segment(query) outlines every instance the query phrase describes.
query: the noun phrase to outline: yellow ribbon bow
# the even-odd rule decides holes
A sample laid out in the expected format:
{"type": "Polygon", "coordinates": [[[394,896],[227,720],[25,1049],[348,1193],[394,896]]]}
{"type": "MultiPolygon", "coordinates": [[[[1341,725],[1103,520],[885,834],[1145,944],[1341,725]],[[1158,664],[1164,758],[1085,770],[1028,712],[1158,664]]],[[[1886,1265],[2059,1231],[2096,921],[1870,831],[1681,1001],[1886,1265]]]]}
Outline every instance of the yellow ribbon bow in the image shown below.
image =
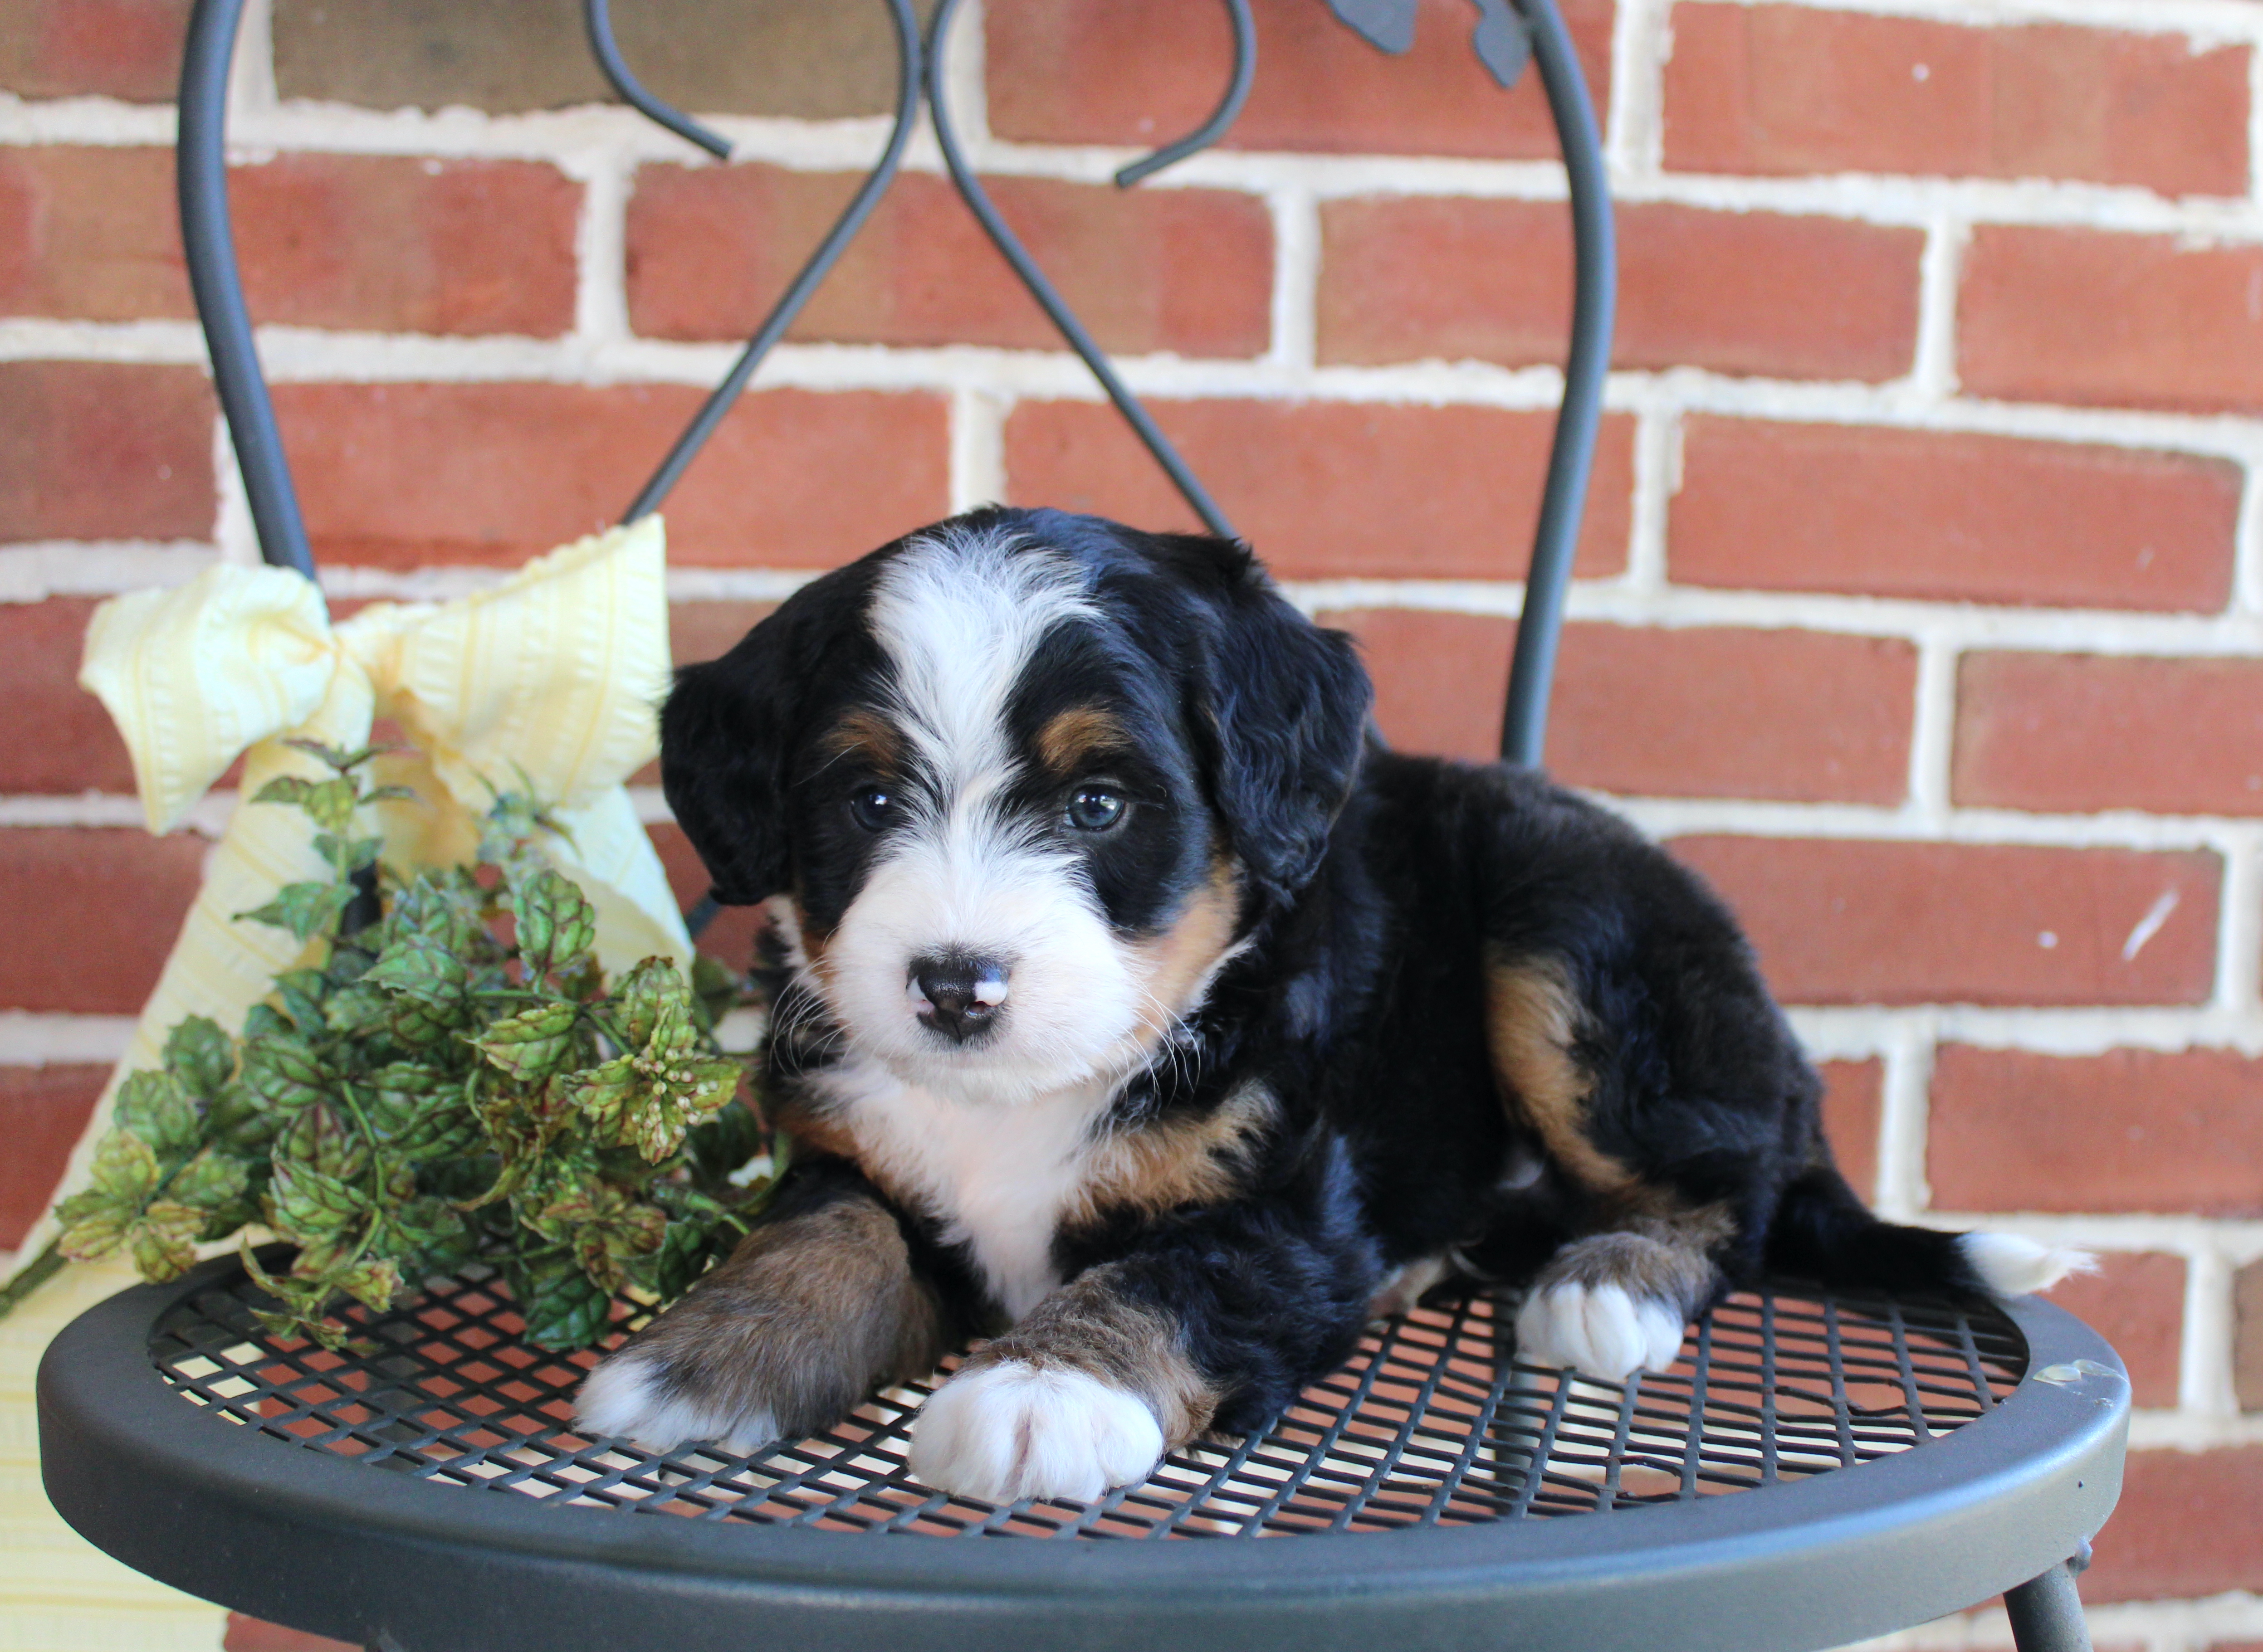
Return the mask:
{"type": "Polygon", "coordinates": [[[284,884],[332,876],[300,811],[248,802],[266,782],[287,775],[322,780],[330,772],[289,738],[358,750],[379,717],[394,720],[415,747],[376,760],[377,779],[411,787],[415,799],[372,805],[389,862],[419,866],[468,860],[496,791],[531,793],[570,834],[545,842],[544,855],[582,888],[597,912],[596,957],[610,974],[659,954],[688,969],[692,949],[661,864],[622,783],[657,751],[656,710],[669,684],[664,531],[654,516],[541,556],[500,586],[445,604],[374,605],[333,627],[318,587],[292,570],[222,564],[178,588],[136,593],[104,602],[90,623],[79,682],[103,699],[127,741],[151,833],[169,832],[240,754],[244,759],[241,802],[208,859],[200,891],[59,1192],[76,1187],[124,1075],[158,1065],[164,1036],[184,1015],[206,1014],[231,1032],[306,949],[284,929],[233,918],[267,903],[284,884]]]}

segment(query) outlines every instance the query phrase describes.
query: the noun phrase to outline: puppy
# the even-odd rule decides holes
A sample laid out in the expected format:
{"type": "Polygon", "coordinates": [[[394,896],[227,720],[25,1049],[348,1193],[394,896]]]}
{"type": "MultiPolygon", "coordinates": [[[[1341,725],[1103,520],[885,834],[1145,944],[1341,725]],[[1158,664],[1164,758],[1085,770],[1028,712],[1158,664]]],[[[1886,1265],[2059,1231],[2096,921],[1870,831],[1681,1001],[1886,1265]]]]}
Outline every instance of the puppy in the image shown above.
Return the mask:
{"type": "Polygon", "coordinates": [[[1612,1381],[1673,1361],[1688,1321],[1732,1288],[1772,1270],[1842,1287],[2008,1295],[2047,1285],[2076,1259],[2012,1236],[1954,1235],[1878,1223],[1836,1171],[1818,1127],[1818,1086],[1720,902],[1627,825],[1531,772],[1392,753],[1366,737],[1371,689],[1348,638],[1301,617],[1241,545],[1058,513],[987,509],[913,535],[804,587],[722,659],[684,671],[663,713],[663,783],[726,904],[769,901],[786,970],[766,1050],[768,1107],[793,1143],[793,1165],[739,1251],[593,1372],[579,1398],[586,1428],[661,1446],[711,1438],[739,1449],[828,1426],[877,1386],[922,1374],[964,1338],[987,1337],[916,1418],[910,1464],[921,1482],[976,1499],[1095,1498],[1199,1435],[1253,1429],[1351,1352],[1365,1323],[1454,1278],[1522,1283],[1519,1357],[1612,1381]]]}

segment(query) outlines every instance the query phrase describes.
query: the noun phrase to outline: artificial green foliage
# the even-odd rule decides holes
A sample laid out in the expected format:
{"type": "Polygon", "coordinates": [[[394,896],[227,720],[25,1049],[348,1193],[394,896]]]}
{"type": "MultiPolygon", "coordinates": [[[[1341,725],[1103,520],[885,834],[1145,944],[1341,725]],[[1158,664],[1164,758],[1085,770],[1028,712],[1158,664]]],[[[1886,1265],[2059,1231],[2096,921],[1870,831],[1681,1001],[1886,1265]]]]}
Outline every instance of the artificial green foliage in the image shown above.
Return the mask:
{"type": "Polygon", "coordinates": [[[59,1206],[63,1255],[86,1260],[125,1250],[150,1281],[176,1278],[195,1261],[195,1247],[259,1223],[300,1247],[287,1272],[271,1276],[245,1248],[247,1266],[280,1306],[258,1317],[268,1331],[339,1345],[346,1332],[329,1314],[345,1297],[380,1311],[423,1279],[477,1257],[502,1269],[536,1345],[572,1350],[601,1338],[618,1294],[670,1299],[734,1239],[759,1192],[732,1181],[764,1143],[754,1114],[738,1095],[745,1067],[716,1049],[710,1028],[736,985],[705,959],[691,983],[668,959],[647,958],[607,990],[593,956],[595,913],[578,887],[540,859],[536,845],[558,826],[522,795],[499,798],[475,864],[402,874],[380,862],[380,839],[351,835],[366,804],[407,793],[362,783],[372,750],[346,753],[308,744],[335,777],[272,781],[254,801],[300,809],[315,822],[329,878],[291,884],[244,919],[286,929],[322,960],[285,971],[235,1039],[206,1018],[188,1018],[168,1038],[160,1071],[133,1073],[118,1093],[112,1128],[97,1147],[90,1186],[59,1206]]]}

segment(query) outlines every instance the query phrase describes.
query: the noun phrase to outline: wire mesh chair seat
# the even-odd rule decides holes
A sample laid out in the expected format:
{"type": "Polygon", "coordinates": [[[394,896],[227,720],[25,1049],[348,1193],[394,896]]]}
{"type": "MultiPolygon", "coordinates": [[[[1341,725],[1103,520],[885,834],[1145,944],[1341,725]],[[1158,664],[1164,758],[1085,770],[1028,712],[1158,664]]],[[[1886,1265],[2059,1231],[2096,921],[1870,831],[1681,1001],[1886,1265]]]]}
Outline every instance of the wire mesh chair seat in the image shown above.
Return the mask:
{"type": "MultiPolygon", "coordinates": [[[[594,1358],[531,1347],[499,1276],[471,1266],[379,1314],[350,1306],[343,1351],[271,1338],[251,1317],[261,1293],[230,1259],[99,1304],[59,1336],[40,1367],[40,1456],[50,1498],[82,1534],[148,1574],[263,1618],[398,1652],[795,1646],[1297,1648],[1674,1647],[1757,1652],[1828,1647],[2006,1594],[2026,1652],[2088,1647],[2070,1568],[2118,1496],[2129,1389],[2113,1351],[2074,1318],[2046,1305],[1878,1300],[1771,1281],[1715,1308],[1690,1331],[1673,1367],[1613,1386],[1518,1364],[1508,1310],[1483,1292],[1373,1325],[1353,1359],[1251,1437],[1197,1442],[1097,1503],[985,1505],[918,1485],[905,1458],[908,1419],[941,1375],[876,1396],[835,1430],[738,1454],[700,1445],[662,1454],[574,1432],[571,1396],[594,1358]]],[[[1505,758],[1536,764],[1609,357],[1615,261],[1596,123],[1554,0],[1475,0],[1477,53],[1503,85],[1535,63],[1562,139],[1574,227],[1575,300],[1561,410],[1525,590],[1501,745],[1505,758]]],[[[180,92],[180,201],[191,278],[264,558],[315,573],[238,281],[227,216],[224,126],[229,54],[245,0],[195,0],[180,92]]],[[[871,174],[626,514],[657,509],[887,189],[924,102],[953,185],[1197,516],[1219,534],[1233,528],[993,207],[953,130],[939,65],[958,0],[938,0],[922,37],[910,0],[885,0],[899,54],[897,119],[871,174]]],[[[1248,92],[1254,45],[1247,0],[1225,0],[1236,54],[1230,85],[1204,126],[1117,175],[1125,187],[1219,138],[1248,92]]],[[[647,92],[613,45],[605,0],[583,0],[598,62],[626,102],[690,141],[727,158],[729,143],[647,92]]],[[[1326,0],[1339,18],[1387,51],[1406,49],[1415,0],[1326,0]]],[[[617,1303],[622,1334],[644,1310],[617,1303]]]]}

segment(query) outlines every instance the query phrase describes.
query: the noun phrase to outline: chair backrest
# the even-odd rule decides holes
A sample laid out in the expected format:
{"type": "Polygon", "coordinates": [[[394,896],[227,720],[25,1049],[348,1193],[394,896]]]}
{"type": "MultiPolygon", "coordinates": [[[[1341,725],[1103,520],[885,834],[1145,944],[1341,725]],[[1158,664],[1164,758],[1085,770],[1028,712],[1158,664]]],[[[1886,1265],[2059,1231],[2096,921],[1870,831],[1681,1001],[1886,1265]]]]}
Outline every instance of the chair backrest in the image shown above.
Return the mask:
{"type": "MultiPolygon", "coordinates": [[[[1590,97],[1555,0],[1478,0],[1472,47],[1503,88],[1514,83],[1528,58],[1537,66],[1565,157],[1574,233],[1574,300],[1563,393],[1526,581],[1502,732],[1503,758],[1529,766],[1540,762],[1558,634],[1600,421],[1615,307],[1616,242],[1599,134],[1590,97]]],[[[953,184],[991,240],[1190,507],[1214,533],[1235,537],[1224,514],[995,209],[966,159],[950,112],[943,67],[958,0],[938,0],[922,40],[910,0],[884,0],[894,31],[899,68],[896,116],[885,149],[857,191],[624,515],[630,521],[656,509],[853,239],[893,178],[924,102],[953,184]]],[[[314,575],[313,559],[252,335],[230,229],[224,161],[228,69],[245,0],[196,0],[187,36],[178,106],[177,184],[188,272],[263,554],[268,562],[314,575]]],[[[1237,117],[1254,75],[1255,35],[1247,0],[1225,0],[1235,53],[1229,86],[1214,112],[1198,128],[1115,175],[1124,188],[1219,140],[1237,117]]],[[[731,143],[651,95],[634,76],[614,42],[607,0],[584,0],[584,19],[597,64],[625,101],[662,126],[725,160],[731,143]]],[[[1418,0],[1326,0],[1336,18],[1385,52],[1403,53],[1412,45],[1418,0]]]]}

